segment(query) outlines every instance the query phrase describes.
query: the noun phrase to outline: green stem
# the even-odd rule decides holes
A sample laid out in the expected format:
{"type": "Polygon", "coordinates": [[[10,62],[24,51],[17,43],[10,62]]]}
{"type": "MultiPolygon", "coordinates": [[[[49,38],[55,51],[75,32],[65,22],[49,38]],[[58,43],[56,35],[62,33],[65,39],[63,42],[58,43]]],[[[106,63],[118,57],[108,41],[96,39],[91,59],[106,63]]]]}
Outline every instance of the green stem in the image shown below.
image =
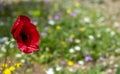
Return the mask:
{"type": "Polygon", "coordinates": [[[1,72],[1,74],[3,74],[4,69],[5,71],[5,66],[7,62],[8,52],[8,50],[6,50],[4,63],[4,66],[1,72]]]}

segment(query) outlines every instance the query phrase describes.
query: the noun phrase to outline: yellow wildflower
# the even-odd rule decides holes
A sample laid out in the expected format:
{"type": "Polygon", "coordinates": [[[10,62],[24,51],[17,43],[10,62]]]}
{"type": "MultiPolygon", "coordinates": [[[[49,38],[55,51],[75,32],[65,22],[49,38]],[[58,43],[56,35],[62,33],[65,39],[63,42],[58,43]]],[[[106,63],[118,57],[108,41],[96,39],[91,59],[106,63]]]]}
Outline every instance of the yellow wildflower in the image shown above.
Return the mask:
{"type": "Polygon", "coordinates": [[[71,9],[67,9],[66,12],[68,14],[70,14],[72,12],[71,9]]]}
{"type": "Polygon", "coordinates": [[[3,72],[3,74],[12,74],[10,70],[11,69],[5,69],[3,72]]]}
{"type": "Polygon", "coordinates": [[[20,1],[21,0],[14,0],[14,1],[17,5],[20,1]]]}
{"type": "Polygon", "coordinates": [[[73,38],[76,36],[73,34],[71,34],[70,37],[73,38]]]}
{"type": "Polygon", "coordinates": [[[12,63],[10,62],[12,61],[8,60],[8,64],[12,63]]]}
{"type": "Polygon", "coordinates": [[[2,64],[2,67],[7,67],[9,65],[5,64],[2,64]]]}
{"type": "Polygon", "coordinates": [[[61,41],[61,43],[60,41],[61,45],[65,46],[66,47],[67,46],[65,41],[61,41]]]}
{"type": "Polygon", "coordinates": [[[9,69],[10,71],[14,71],[15,69],[14,65],[13,67],[12,65],[9,69]]]}
{"type": "Polygon", "coordinates": [[[49,29],[48,32],[49,33],[51,33],[53,31],[49,29]]]}
{"type": "Polygon", "coordinates": [[[79,31],[82,32],[86,29],[84,28],[79,28],[79,31]]]}
{"type": "Polygon", "coordinates": [[[75,2],[74,5],[75,7],[79,7],[80,6],[79,2],[75,2]]]}
{"type": "Polygon", "coordinates": [[[15,65],[18,69],[22,64],[21,61],[20,63],[16,63],[15,65]]]}
{"type": "Polygon", "coordinates": [[[67,62],[68,66],[72,66],[74,63],[72,61],[68,61],[68,64],[67,62]]]}
{"type": "Polygon", "coordinates": [[[46,57],[43,55],[41,55],[40,58],[42,60],[46,57]]]}
{"type": "Polygon", "coordinates": [[[61,28],[61,26],[57,25],[56,28],[56,30],[60,30],[61,28]]]}
{"type": "Polygon", "coordinates": [[[58,3],[54,3],[54,7],[57,8],[58,8],[59,4],[58,3]]]}
{"type": "Polygon", "coordinates": [[[80,40],[79,39],[75,39],[74,43],[75,42],[76,43],[80,43],[80,40]]]}

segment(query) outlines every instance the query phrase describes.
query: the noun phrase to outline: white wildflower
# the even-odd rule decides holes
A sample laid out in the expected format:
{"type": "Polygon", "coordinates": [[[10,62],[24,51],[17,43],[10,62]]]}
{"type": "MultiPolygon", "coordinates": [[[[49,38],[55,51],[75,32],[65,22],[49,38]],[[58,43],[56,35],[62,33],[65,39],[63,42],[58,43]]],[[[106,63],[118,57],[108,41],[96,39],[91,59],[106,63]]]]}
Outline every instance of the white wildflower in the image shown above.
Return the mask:
{"type": "Polygon", "coordinates": [[[21,62],[24,63],[25,63],[25,59],[21,59],[21,62]]]}
{"type": "Polygon", "coordinates": [[[10,41],[15,41],[14,37],[13,39],[12,37],[10,41]]]}
{"type": "Polygon", "coordinates": [[[100,38],[101,36],[101,34],[97,34],[97,37],[100,38]]]}
{"type": "Polygon", "coordinates": [[[115,53],[120,53],[120,48],[116,48],[118,49],[115,49],[115,53]]]}
{"type": "Polygon", "coordinates": [[[115,27],[119,27],[120,24],[118,22],[114,22],[114,25],[115,27]]]}
{"type": "Polygon", "coordinates": [[[37,25],[39,23],[36,21],[31,22],[35,25],[37,25]]]}
{"type": "Polygon", "coordinates": [[[22,57],[22,54],[16,54],[17,59],[18,58],[22,57]]]}
{"type": "Polygon", "coordinates": [[[75,46],[75,50],[80,51],[81,49],[79,46],[75,46]]]}
{"type": "Polygon", "coordinates": [[[3,37],[2,40],[3,42],[8,41],[8,37],[3,37]]]}
{"type": "Polygon", "coordinates": [[[1,49],[3,52],[6,52],[5,46],[2,46],[1,49]]]}
{"type": "Polygon", "coordinates": [[[48,23],[51,25],[55,25],[55,22],[53,20],[49,20],[48,23]]]}
{"type": "Polygon", "coordinates": [[[75,52],[73,48],[70,48],[69,51],[69,53],[74,53],[75,52]]]}
{"type": "Polygon", "coordinates": [[[60,71],[62,68],[59,66],[57,66],[56,69],[56,71],[60,71]]]}
{"type": "Polygon", "coordinates": [[[15,45],[11,43],[10,46],[10,48],[13,48],[14,46],[15,45]]]}
{"type": "Polygon", "coordinates": [[[113,32],[112,30],[110,33],[111,36],[114,36],[115,34],[114,30],[113,32]]]}
{"type": "Polygon", "coordinates": [[[54,74],[54,72],[53,68],[51,68],[47,70],[46,73],[47,74],[54,74]]]}
{"type": "Polygon", "coordinates": [[[115,64],[114,67],[117,68],[120,66],[117,64],[115,64]]]}
{"type": "Polygon", "coordinates": [[[85,17],[84,20],[85,23],[89,23],[90,22],[90,18],[89,17],[85,17]]]}
{"type": "Polygon", "coordinates": [[[77,64],[84,65],[84,61],[81,60],[77,62],[79,63],[77,64]]]}
{"type": "Polygon", "coordinates": [[[102,22],[106,19],[104,17],[100,17],[98,20],[98,22],[102,22]]]}
{"type": "Polygon", "coordinates": [[[0,57],[3,57],[3,54],[0,54],[0,57]]]}
{"type": "Polygon", "coordinates": [[[68,68],[69,71],[72,72],[74,71],[72,68],[68,68]]]}
{"type": "Polygon", "coordinates": [[[89,39],[92,40],[94,40],[94,36],[93,35],[89,35],[89,39]]]}
{"type": "Polygon", "coordinates": [[[110,32],[111,30],[112,29],[108,28],[107,27],[106,32],[110,32]]]}
{"type": "Polygon", "coordinates": [[[113,72],[112,69],[107,69],[107,73],[109,74],[113,72]]]}
{"type": "Polygon", "coordinates": [[[5,43],[7,46],[10,42],[9,41],[5,41],[5,43]]]}

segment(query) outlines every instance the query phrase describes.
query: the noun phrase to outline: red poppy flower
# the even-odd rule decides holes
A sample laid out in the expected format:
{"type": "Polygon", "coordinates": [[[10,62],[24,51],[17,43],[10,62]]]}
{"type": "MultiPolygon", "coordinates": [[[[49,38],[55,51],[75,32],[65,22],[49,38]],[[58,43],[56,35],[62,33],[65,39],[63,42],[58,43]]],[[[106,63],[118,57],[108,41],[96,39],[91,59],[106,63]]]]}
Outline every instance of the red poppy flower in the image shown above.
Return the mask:
{"type": "Polygon", "coordinates": [[[17,42],[18,47],[20,50],[21,51],[25,53],[31,53],[36,51],[39,50],[38,43],[39,45],[40,35],[38,31],[37,32],[36,26],[32,24],[30,20],[27,16],[22,15],[18,17],[12,28],[11,33],[12,33],[14,37],[17,42]]]}

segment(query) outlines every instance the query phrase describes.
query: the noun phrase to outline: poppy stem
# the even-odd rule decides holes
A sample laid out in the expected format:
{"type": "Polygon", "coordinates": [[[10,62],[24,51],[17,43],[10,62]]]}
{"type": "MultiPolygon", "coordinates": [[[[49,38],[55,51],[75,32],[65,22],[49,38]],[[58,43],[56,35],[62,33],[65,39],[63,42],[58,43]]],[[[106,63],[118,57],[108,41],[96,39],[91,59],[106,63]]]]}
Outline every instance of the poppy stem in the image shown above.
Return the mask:
{"type": "Polygon", "coordinates": [[[4,70],[5,70],[5,66],[7,62],[8,50],[6,48],[5,59],[3,65],[3,70],[2,68],[1,74],[3,74],[4,70]]]}

